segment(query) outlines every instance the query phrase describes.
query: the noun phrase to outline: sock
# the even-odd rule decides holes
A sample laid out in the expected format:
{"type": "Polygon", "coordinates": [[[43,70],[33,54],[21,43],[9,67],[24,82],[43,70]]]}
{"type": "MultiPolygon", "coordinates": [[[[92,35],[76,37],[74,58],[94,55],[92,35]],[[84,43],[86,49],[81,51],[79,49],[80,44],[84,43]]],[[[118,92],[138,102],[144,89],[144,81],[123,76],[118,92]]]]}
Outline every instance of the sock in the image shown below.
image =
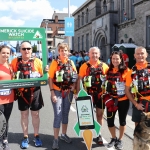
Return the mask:
{"type": "Polygon", "coordinates": [[[62,133],[62,136],[64,136],[66,135],[62,133]]]}

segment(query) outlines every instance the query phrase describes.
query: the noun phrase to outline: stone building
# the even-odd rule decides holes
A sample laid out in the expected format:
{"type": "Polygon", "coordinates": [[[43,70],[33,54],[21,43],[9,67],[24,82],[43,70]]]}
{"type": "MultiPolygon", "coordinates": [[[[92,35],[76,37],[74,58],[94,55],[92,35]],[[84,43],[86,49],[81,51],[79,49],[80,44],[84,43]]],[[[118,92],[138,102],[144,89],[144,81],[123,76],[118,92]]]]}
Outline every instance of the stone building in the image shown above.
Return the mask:
{"type": "Polygon", "coordinates": [[[79,7],[72,15],[74,16],[75,20],[75,35],[73,39],[74,40],[73,49],[77,51],[84,50],[88,51],[91,46],[98,46],[101,50],[101,54],[106,62],[112,50],[112,46],[117,43],[133,43],[136,45],[140,45],[146,47],[150,51],[150,0],[87,0],[84,4],[79,7]]]}

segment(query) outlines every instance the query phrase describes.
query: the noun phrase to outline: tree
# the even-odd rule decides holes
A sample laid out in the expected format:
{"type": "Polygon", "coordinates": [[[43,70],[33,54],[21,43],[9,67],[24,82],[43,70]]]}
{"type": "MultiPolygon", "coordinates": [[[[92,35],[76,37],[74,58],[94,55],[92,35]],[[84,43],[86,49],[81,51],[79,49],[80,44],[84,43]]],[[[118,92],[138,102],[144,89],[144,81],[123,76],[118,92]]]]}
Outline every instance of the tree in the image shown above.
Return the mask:
{"type": "Polygon", "coordinates": [[[37,45],[34,44],[34,46],[32,46],[33,52],[34,53],[38,52],[37,51],[37,45]]]}

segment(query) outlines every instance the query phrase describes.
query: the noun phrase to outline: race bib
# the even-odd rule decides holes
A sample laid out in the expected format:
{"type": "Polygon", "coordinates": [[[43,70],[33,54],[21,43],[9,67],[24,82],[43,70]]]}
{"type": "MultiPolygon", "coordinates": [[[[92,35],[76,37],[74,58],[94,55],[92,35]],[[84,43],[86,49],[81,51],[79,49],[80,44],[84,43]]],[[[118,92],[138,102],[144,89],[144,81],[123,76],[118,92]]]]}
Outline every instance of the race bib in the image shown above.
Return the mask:
{"type": "Polygon", "coordinates": [[[117,91],[117,95],[121,96],[124,95],[125,95],[125,83],[123,82],[117,82],[115,83],[116,85],[117,91]]]}
{"type": "Polygon", "coordinates": [[[1,89],[0,92],[1,97],[3,95],[4,96],[12,94],[11,93],[11,89],[1,89]]]}
{"type": "Polygon", "coordinates": [[[30,78],[39,78],[41,75],[37,72],[33,72],[30,74],[30,78]]]}

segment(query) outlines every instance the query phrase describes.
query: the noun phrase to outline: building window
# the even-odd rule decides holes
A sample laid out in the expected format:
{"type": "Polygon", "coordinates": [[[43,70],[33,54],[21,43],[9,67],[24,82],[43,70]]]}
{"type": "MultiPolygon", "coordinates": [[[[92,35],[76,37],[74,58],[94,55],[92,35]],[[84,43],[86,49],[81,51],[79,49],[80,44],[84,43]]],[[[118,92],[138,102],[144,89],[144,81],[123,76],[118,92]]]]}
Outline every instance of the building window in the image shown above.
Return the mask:
{"type": "Polygon", "coordinates": [[[52,31],[52,28],[49,28],[48,26],[47,31],[52,31]]]}
{"type": "Polygon", "coordinates": [[[84,35],[82,35],[82,50],[84,50],[84,35]]]}
{"type": "Polygon", "coordinates": [[[90,33],[86,34],[86,51],[89,51],[89,34],[90,33]]]}
{"type": "Polygon", "coordinates": [[[89,12],[87,7],[86,14],[86,23],[90,22],[89,21],[89,12]]]}
{"type": "Polygon", "coordinates": [[[82,25],[84,25],[84,12],[82,12],[82,25]]]}
{"type": "Polygon", "coordinates": [[[63,20],[58,20],[58,23],[63,24],[66,22],[63,20]]]}
{"type": "Polygon", "coordinates": [[[78,37],[78,51],[80,51],[80,37],[78,37]]]}
{"type": "Polygon", "coordinates": [[[104,0],[103,4],[104,14],[107,10],[106,0],[104,0]]]}
{"type": "Polygon", "coordinates": [[[125,17],[124,19],[125,7],[124,9],[125,5],[124,0],[121,0],[121,22],[124,22],[125,17]]]}
{"type": "Polygon", "coordinates": [[[63,28],[58,28],[58,31],[65,31],[65,29],[63,28]]]}
{"type": "Polygon", "coordinates": [[[134,43],[131,37],[128,42],[129,43],[134,43]]]}
{"type": "Polygon", "coordinates": [[[114,10],[114,0],[111,0],[110,5],[110,9],[113,10],[114,10]]]}
{"type": "Polygon", "coordinates": [[[47,34],[47,38],[52,38],[52,34],[47,34]]]}
{"type": "Polygon", "coordinates": [[[120,44],[124,43],[124,40],[122,40],[121,39],[120,44]]]}
{"type": "Polygon", "coordinates": [[[80,15],[78,15],[78,29],[80,26],[80,15]]]}
{"type": "Polygon", "coordinates": [[[52,42],[50,41],[48,41],[48,46],[52,46],[52,42]]]}
{"type": "Polygon", "coordinates": [[[146,21],[147,26],[146,29],[146,39],[147,39],[146,43],[146,47],[150,48],[150,16],[147,16],[146,21]]]}
{"type": "Polygon", "coordinates": [[[134,0],[131,0],[131,19],[134,19],[134,0]]]}

